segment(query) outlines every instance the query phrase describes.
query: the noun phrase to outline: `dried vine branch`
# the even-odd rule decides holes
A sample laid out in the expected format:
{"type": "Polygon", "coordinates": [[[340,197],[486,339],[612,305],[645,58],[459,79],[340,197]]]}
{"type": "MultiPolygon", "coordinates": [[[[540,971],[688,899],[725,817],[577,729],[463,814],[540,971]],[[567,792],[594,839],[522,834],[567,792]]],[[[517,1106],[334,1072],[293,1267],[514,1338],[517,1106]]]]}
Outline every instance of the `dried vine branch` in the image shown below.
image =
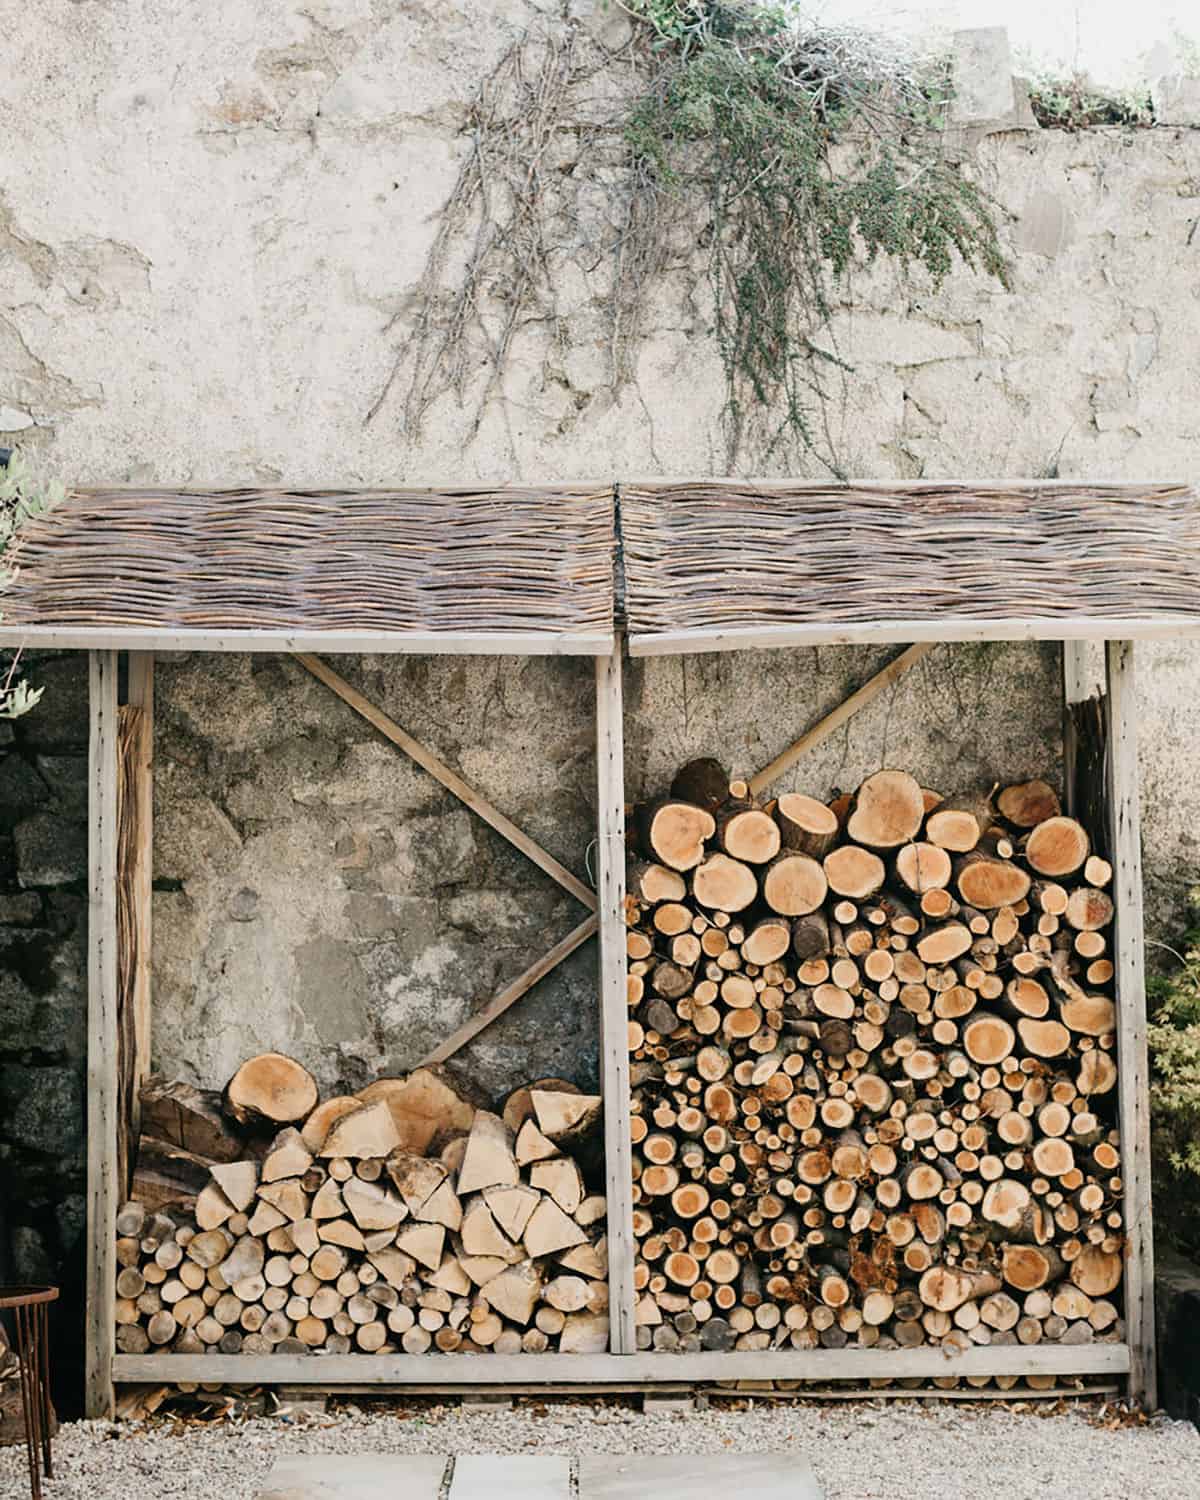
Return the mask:
{"type": "MultiPolygon", "coordinates": [[[[516,335],[526,320],[553,317],[556,296],[548,261],[552,235],[565,207],[552,156],[560,134],[572,126],[578,90],[606,66],[611,57],[574,24],[532,29],[513,42],[480,86],[464,127],[471,144],[445,208],[416,292],[417,320],[366,420],[373,421],[403,372],[408,378],[403,407],[405,430],[416,435],[430,406],[448,392],[464,403],[481,357],[487,367],[486,383],[473,399],[475,431],[502,380],[516,335]]],[[[389,331],[405,316],[401,311],[388,324],[389,331]]]]}
{"type": "Polygon", "coordinates": [[[612,53],[567,16],[535,26],[512,44],[477,91],[465,127],[471,142],[416,291],[416,322],[366,420],[372,420],[404,376],[404,430],[415,438],[432,404],[449,393],[474,409],[472,435],[502,387],[521,328],[539,320],[561,329],[554,260],[566,248],[585,249],[609,316],[610,385],[614,395],[630,378],[651,291],[674,254],[695,266],[696,290],[705,294],[726,380],[725,425],[731,467],[750,441],[767,454],[781,447],[814,456],[836,474],[842,473],[827,421],[831,377],[843,383],[852,372],[837,350],[833,326],[851,271],[885,256],[904,269],[921,267],[936,286],[957,261],[1005,281],[1006,271],[990,199],[943,150],[941,127],[950,89],[945,64],[913,56],[868,31],[804,23],[790,5],[753,0],[617,0],[636,25],[632,45],[612,53]],[[582,227],[598,189],[611,210],[603,227],[582,227]],[[596,115],[588,87],[606,75],[602,106],[596,115]],[[620,65],[632,87],[610,86],[620,65]],[[605,172],[615,144],[620,171],[605,172]]]}

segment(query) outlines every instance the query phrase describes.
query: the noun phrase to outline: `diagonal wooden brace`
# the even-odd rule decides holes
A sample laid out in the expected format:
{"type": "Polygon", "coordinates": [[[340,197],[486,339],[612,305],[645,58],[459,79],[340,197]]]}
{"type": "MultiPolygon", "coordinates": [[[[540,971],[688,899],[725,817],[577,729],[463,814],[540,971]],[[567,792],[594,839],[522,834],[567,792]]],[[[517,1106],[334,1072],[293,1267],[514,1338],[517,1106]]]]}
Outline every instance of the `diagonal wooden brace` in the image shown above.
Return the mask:
{"type": "Polygon", "coordinates": [[[542,978],[598,931],[595,893],[440,760],[316,656],[297,653],[299,663],[470,808],[589,909],[589,917],[496,993],[489,1002],[436,1047],[418,1066],[445,1061],[497,1019],[542,978]]]}

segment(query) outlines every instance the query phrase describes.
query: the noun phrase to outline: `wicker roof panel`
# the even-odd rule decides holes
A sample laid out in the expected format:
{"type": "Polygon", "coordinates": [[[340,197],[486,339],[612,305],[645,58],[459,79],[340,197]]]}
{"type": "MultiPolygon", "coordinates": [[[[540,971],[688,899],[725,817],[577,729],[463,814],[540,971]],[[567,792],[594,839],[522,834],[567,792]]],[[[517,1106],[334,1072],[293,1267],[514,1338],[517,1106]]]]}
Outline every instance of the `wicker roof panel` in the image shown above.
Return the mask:
{"type": "Polygon", "coordinates": [[[994,487],[954,484],[801,486],[725,482],[621,486],[621,517],[630,644],[637,654],[668,649],[703,649],[707,635],[718,645],[770,644],[777,640],[951,639],[978,636],[1142,635],[1200,631],[1200,496],[1184,485],[1113,486],[1035,483],[994,487]]]}
{"type": "Polygon", "coordinates": [[[73,492],[56,510],[22,529],[15,555],[16,579],[2,600],[4,626],[123,630],[365,632],[432,635],[609,635],[612,630],[614,528],[612,490],[502,488],[493,490],[237,491],[95,490],[73,492]]]}

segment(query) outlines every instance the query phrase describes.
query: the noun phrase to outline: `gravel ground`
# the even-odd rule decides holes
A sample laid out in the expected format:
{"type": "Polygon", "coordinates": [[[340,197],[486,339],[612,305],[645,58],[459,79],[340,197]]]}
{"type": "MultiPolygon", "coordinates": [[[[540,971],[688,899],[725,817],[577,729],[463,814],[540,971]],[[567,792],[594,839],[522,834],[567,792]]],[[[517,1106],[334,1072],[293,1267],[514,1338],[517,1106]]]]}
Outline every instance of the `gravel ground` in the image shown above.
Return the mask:
{"type": "MultiPolygon", "coordinates": [[[[454,1406],[413,1405],[366,1412],[348,1409],[326,1418],[275,1418],[182,1425],[164,1419],[142,1424],[77,1423],[65,1425],[55,1445],[56,1478],[46,1489],[47,1500],[250,1500],[272,1463],[281,1456],[311,1452],[477,1453],[552,1452],[576,1456],[584,1453],[783,1452],[805,1457],[825,1487],[826,1500],[1127,1500],[1189,1500],[1200,1495],[1200,1434],[1190,1424],[1165,1421],[1106,1429],[1098,1402],[1049,1409],[1049,1403],[1010,1410],[995,1404],[835,1403],[720,1405],[692,1414],[644,1415],[627,1403],[520,1403],[513,1412],[470,1411],[454,1406]]],[[[0,1451],[0,1498],[11,1500],[28,1493],[23,1449],[0,1451]]]]}

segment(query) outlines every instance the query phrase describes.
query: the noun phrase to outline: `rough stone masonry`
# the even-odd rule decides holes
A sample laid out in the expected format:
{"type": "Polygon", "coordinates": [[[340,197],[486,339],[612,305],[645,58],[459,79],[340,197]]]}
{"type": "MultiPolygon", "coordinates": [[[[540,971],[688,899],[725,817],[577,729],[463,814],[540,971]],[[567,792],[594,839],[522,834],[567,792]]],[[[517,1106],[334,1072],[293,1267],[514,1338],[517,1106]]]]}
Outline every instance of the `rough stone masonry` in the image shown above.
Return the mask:
{"type": "MultiPolygon", "coordinates": [[[[682,267],[658,289],[632,384],[614,393],[606,353],[603,256],[584,232],[558,252],[558,305],[517,337],[515,368],[480,425],[447,397],[417,435],[404,431],[398,394],[363,424],[417,315],[412,294],[463,151],[465,104],[510,39],[539,16],[589,29],[619,49],[626,21],[598,0],[321,0],[218,4],[193,11],[149,0],[132,26],[123,7],[38,0],[8,9],[0,126],[11,145],[0,176],[0,444],[20,440],[50,469],[75,482],[365,484],[722,473],[722,372],[694,280],[682,267]]],[[[193,656],[160,662],[155,870],[155,1061],[164,1071],[218,1085],[248,1050],[293,1049],[331,1086],[404,1066],[579,919],[576,905],[289,661],[193,656]]],[[[1196,349],[1200,347],[1200,139],[1183,84],[1172,88],[1169,128],[1036,131],[996,38],[966,43],[977,114],[956,124],[1005,216],[1013,289],[957,273],[937,292],[883,268],[857,279],[835,329],[854,376],[830,417],[849,470],[860,477],[1197,478],[1196,349]]],[[[0,745],[0,1276],[76,1280],[83,1253],[85,665],[78,656],[36,662],[46,698],[0,745]]],[[[348,661],[345,674],[576,870],[584,871],[594,822],[592,687],[587,663],[439,658],[348,661]]],[[[946,792],[1047,770],[1059,753],[1056,649],[1002,646],[940,650],[803,765],[789,783],[822,793],[897,761],[946,792]]],[[[866,648],[632,663],[627,677],[629,792],[655,788],[690,754],[713,753],[752,771],[865,678],[886,655],[866,648]]],[[[1141,650],[1144,823],[1152,930],[1165,938],[1199,862],[1197,648],[1171,643],[1141,650]]],[[[594,1080],[594,954],[585,947],[467,1051],[463,1063],[489,1088],[539,1070],[594,1080]]],[[[743,473],[779,474],[779,459],[748,452],[743,473]]],[[[580,168],[578,140],[561,142],[561,170],[580,168]]]]}

